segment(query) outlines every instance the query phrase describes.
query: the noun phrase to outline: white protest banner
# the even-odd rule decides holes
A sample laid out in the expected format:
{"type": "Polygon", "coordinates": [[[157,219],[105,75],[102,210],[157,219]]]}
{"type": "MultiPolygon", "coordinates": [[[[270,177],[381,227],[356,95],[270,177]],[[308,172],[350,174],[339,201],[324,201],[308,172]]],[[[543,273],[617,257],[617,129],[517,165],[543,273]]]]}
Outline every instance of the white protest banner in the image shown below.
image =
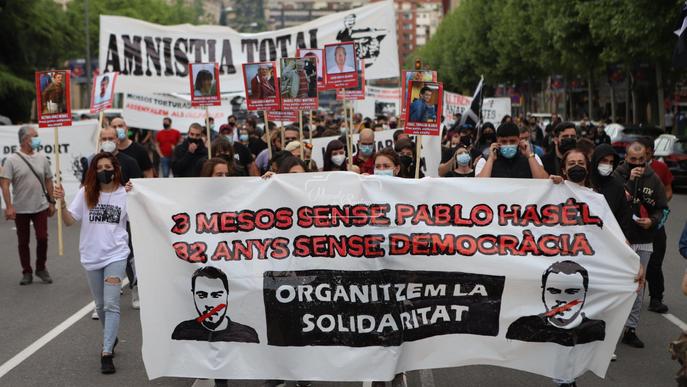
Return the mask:
{"type": "Polygon", "coordinates": [[[354,102],[355,110],[360,113],[365,117],[374,117],[382,115],[399,117],[401,109],[401,88],[386,88],[371,86],[366,86],[365,99],[363,100],[358,100],[354,102]]]}
{"type": "MultiPolygon", "coordinates": [[[[421,170],[425,176],[438,177],[438,169],[441,159],[441,143],[439,137],[428,136],[424,136],[422,142],[422,155],[421,170]]],[[[312,160],[321,168],[324,164],[323,158],[328,143],[335,139],[341,138],[337,136],[327,137],[313,138],[312,143],[313,146],[311,156],[312,160]]],[[[375,132],[375,151],[388,147],[394,147],[393,134],[396,130],[385,130],[375,132]]],[[[352,140],[353,154],[357,153],[357,146],[359,134],[352,134],[352,140]]],[[[411,140],[415,142],[415,136],[410,135],[411,140]]]]}
{"type": "MultiPolygon", "coordinates": [[[[482,105],[482,121],[491,123],[498,126],[505,115],[511,115],[511,103],[510,98],[498,97],[500,98],[484,98],[482,105]]],[[[444,91],[444,114],[449,121],[453,121],[453,114],[458,113],[463,114],[470,106],[473,98],[459,94],[444,91]]]]}
{"type": "Polygon", "coordinates": [[[401,371],[484,364],[513,368],[561,379],[572,379],[589,370],[603,378],[636,295],[639,260],[626,241],[603,196],[572,184],[530,179],[406,179],[337,172],[274,175],[271,179],[249,178],[136,179],[128,200],[140,293],[144,364],[149,378],[170,377],[349,381],[390,380],[401,371]]]}
{"type": "MultiPolygon", "coordinates": [[[[172,127],[183,133],[187,132],[189,127],[193,123],[199,123],[205,126],[205,110],[193,107],[191,103],[190,96],[183,98],[177,95],[163,94],[149,94],[145,95],[129,93],[125,93],[123,106],[122,115],[128,126],[154,130],[162,130],[162,120],[166,117],[172,118],[172,127]]],[[[226,101],[236,94],[223,94],[222,99],[226,103],[222,106],[208,106],[210,117],[214,118],[217,128],[222,123],[226,123],[227,117],[232,114],[232,107],[226,101]]],[[[241,97],[242,102],[245,102],[245,98],[241,97]]]]}
{"type": "Polygon", "coordinates": [[[99,61],[103,72],[120,71],[117,87],[118,92],[141,92],[145,93],[180,92],[188,89],[188,63],[218,62],[220,66],[220,83],[223,91],[236,91],[244,89],[241,63],[273,61],[285,57],[295,57],[297,49],[320,48],[329,43],[344,42],[356,42],[357,57],[366,61],[366,79],[375,79],[397,77],[399,73],[395,10],[392,0],[387,0],[354,9],[325,16],[297,26],[280,30],[243,34],[224,26],[198,26],[186,25],[164,26],[126,17],[101,15],[99,44],[100,52],[99,61]]]}
{"type": "MultiPolygon", "coordinates": [[[[62,183],[69,203],[79,190],[83,171],[80,161],[82,157],[87,157],[95,152],[98,132],[98,120],[87,120],[85,121],[73,121],[71,126],[59,127],[59,149],[61,160],[61,169],[62,183]]],[[[19,150],[18,135],[20,125],[12,125],[8,126],[0,126],[0,165],[4,165],[6,158],[19,150]]],[[[52,128],[36,128],[41,141],[41,145],[37,152],[42,153],[51,161],[55,153],[54,140],[54,133],[52,128]]],[[[34,123],[30,126],[38,127],[34,123]]],[[[52,170],[55,175],[54,165],[52,170]]],[[[3,208],[5,204],[3,200],[3,208]]]]}

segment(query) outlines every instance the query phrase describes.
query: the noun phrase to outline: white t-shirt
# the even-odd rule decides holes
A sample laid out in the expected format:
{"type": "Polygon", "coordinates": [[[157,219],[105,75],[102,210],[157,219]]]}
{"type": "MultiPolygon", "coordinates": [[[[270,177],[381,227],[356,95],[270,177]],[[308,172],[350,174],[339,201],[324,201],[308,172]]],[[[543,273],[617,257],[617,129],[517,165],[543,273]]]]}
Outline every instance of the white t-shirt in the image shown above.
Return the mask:
{"type": "MultiPolygon", "coordinates": [[[[486,159],[482,157],[480,157],[476,165],[475,166],[475,176],[479,175],[486,163],[486,159]]],[[[535,154],[535,159],[540,166],[543,166],[543,163],[539,156],[535,154]]]]}
{"type": "Polygon", "coordinates": [[[126,192],[123,186],[111,193],[100,192],[98,204],[90,210],[85,202],[85,191],[82,187],[68,209],[76,221],[82,221],[80,233],[80,242],[79,246],[81,258],[81,262],[85,269],[89,271],[101,269],[111,263],[128,258],[130,251],[128,244],[128,235],[126,231],[126,225],[128,218],[126,204],[126,192]]]}

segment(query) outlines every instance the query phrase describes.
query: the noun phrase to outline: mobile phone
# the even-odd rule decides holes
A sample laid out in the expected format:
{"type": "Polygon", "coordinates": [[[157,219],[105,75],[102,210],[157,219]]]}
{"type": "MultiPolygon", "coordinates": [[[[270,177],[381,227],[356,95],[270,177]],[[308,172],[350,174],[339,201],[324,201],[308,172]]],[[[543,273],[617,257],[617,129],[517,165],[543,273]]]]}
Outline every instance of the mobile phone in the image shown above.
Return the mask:
{"type": "Polygon", "coordinates": [[[632,216],[633,221],[638,221],[636,220],[642,219],[634,214],[632,216]]]}

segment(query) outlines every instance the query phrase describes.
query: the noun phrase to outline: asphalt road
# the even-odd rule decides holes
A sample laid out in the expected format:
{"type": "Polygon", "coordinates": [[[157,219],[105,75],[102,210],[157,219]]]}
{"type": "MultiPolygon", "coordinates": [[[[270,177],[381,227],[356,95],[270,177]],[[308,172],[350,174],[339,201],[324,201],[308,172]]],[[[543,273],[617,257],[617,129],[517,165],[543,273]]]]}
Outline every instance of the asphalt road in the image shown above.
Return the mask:
{"type": "MultiPolygon", "coordinates": [[[[4,217],[0,221],[0,359],[0,386],[146,386],[150,385],[171,386],[210,386],[210,382],[175,378],[148,380],[141,357],[141,339],[139,313],[130,307],[130,295],[127,288],[122,299],[122,318],[116,358],[117,374],[103,376],[99,371],[99,357],[101,330],[99,322],[90,319],[90,308],[86,307],[91,301],[85,275],[78,258],[78,227],[65,228],[65,256],[57,256],[57,228],[54,218],[50,222],[49,269],[55,281],[51,286],[35,282],[29,286],[18,286],[21,274],[16,247],[16,236],[13,222],[4,221],[4,217]],[[15,357],[38,341],[48,343],[25,359],[15,357]],[[65,330],[52,331],[70,317],[76,321],[65,330]],[[48,341],[42,338],[51,331],[53,338],[48,341]],[[73,316],[81,310],[81,315],[73,316]]],[[[643,349],[635,349],[619,344],[616,351],[619,360],[611,364],[605,380],[589,373],[578,379],[578,386],[673,386],[673,375],[679,367],[667,352],[667,344],[678,336],[680,328],[664,316],[644,310],[637,333],[647,346],[643,349]]],[[[408,373],[409,386],[553,386],[552,382],[547,378],[525,372],[490,366],[469,366],[408,373]]],[[[687,194],[676,194],[671,203],[672,213],[668,223],[668,248],[664,264],[666,283],[665,303],[670,307],[670,314],[687,323],[687,300],[680,290],[680,282],[687,263],[677,252],[677,242],[687,216],[687,194]]],[[[231,386],[261,386],[259,381],[232,381],[231,386]]],[[[361,383],[316,383],[312,386],[361,386],[361,383]]]]}

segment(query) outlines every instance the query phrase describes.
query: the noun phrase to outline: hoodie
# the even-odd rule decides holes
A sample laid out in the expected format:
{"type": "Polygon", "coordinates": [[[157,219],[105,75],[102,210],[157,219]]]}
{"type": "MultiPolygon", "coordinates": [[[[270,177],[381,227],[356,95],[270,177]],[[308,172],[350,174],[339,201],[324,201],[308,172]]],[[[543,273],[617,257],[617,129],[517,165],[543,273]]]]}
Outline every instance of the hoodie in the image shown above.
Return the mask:
{"type": "Polygon", "coordinates": [[[666,195],[664,186],[660,179],[651,168],[647,164],[643,175],[633,181],[629,179],[630,173],[630,169],[627,163],[623,163],[614,170],[613,176],[617,178],[624,184],[625,190],[629,196],[631,209],[634,216],[641,218],[650,218],[652,222],[652,226],[643,232],[638,233],[629,241],[634,244],[647,243],[653,243],[655,233],[658,228],[659,222],[663,219],[664,211],[668,208],[666,195]]]}
{"type": "Polygon", "coordinates": [[[632,211],[626,196],[623,183],[612,175],[606,176],[601,176],[598,171],[598,166],[601,159],[609,155],[613,155],[613,166],[616,167],[619,161],[619,157],[611,145],[603,144],[596,147],[593,154],[590,169],[590,178],[593,189],[604,196],[609,206],[624,234],[627,240],[630,241],[634,239],[634,234],[641,230],[632,220],[632,211]]]}
{"type": "Polygon", "coordinates": [[[174,148],[173,160],[172,161],[172,170],[175,177],[197,177],[198,175],[197,165],[200,159],[207,158],[207,149],[202,141],[198,143],[197,149],[192,154],[188,151],[190,139],[186,138],[182,143],[174,148]]]}

